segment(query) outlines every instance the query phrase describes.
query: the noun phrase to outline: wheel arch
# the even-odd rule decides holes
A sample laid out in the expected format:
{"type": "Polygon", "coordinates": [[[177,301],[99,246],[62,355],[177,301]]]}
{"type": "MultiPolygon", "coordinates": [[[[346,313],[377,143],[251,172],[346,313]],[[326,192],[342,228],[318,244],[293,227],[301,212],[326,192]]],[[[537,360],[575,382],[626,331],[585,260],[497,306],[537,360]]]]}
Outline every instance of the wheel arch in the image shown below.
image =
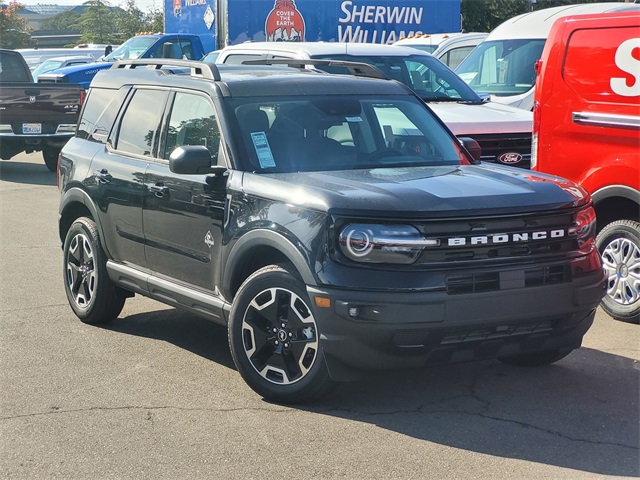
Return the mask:
{"type": "Polygon", "coordinates": [[[592,194],[592,197],[597,219],[597,231],[601,231],[603,227],[612,222],[617,220],[632,219],[637,219],[639,214],[640,206],[640,192],[630,187],[623,185],[610,185],[598,190],[592,194]]]}
{"type": "Polygon", "coordinates": [[[240,286],[252,273],[265,266],[273,264],[291,263],[295,268],[298,275],[306,285],[315,285],[316,282],[308,263],[301,251],[288,239],[279,233],[269,230],[262,229],[252,231],[241,237],[233,246],[226,260],[222,281],[222,292],[225,298],[232,300],[240,286]]]}
{"type": "Polygon", "coordinates": [[[87,193],[83,190],[79,188],[72,188],[65,192],[59,208],[59,236],[63,245],[68,231],[75,219],[85,216],[91,218],[96,224],[103,248],[106,250],[103,239],[103,231],[97,213],[97,208],[87,193]]]}

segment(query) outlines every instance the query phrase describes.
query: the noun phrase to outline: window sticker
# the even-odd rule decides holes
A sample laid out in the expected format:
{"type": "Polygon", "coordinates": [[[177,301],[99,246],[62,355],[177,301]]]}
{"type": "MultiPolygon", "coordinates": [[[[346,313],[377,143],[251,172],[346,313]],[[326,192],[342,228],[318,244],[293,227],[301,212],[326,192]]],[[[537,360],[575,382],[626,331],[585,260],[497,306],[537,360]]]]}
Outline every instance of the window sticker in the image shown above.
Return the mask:
{"type": "Polygon", "coordinates": [[[276,166],[265,132],[252,132],[251,136],[254,146],[259,162],[261,168],[272,168],[276,166]]]}
{"type": "Polygon", "coordinates": [[[352,116],[348,117],[345,117],[345,120],[348,122],[361,122],[363,121],[361,117],[359,116],[352,116]]]}

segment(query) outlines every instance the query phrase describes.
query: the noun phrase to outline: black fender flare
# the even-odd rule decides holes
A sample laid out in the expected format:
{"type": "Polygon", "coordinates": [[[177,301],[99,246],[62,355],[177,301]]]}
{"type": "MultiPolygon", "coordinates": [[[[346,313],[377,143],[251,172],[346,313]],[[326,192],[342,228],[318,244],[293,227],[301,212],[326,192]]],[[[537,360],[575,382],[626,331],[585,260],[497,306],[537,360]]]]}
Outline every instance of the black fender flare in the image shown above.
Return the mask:
{"type": "Polygon", "coordinates": [[[608,185],[591,194],[594,205],[596,205],[600,202],[606,199],[616,197],[621,197],[632,201],[640,205],[640,192],[631,187],[623,185],[608,185]]]}
{"type": "Polygon", "coordinates": [[[233,276],[244,257],[253,249],[260,246],[266,246],[275,249],[287,257],[297,270],[301,277],[305,285],[316,286],[316,280],[308,263],[303,255],[290,240],[281,234],[271,230],[265,229],[257,229],[249,232],[240,237],[233,246],[226,259],[222,282],[222,291],[225,298],[232,298],[231,292],[231,288],[233,276]]]}
{"type": "Polygon", "coordinates": [[[101,241],[102,247],[109,258],[110,255],[103,239],[105,238],[97,207],[87,192],[80,188],[76,187],[73,187],[64,192],[59,208],[59,235],[63,245],[65,240],[65,235],[62,231],[62,222],[60,221],[70,207],[74,204],[81,204],[87,208],[97,226],[101,241]]]}

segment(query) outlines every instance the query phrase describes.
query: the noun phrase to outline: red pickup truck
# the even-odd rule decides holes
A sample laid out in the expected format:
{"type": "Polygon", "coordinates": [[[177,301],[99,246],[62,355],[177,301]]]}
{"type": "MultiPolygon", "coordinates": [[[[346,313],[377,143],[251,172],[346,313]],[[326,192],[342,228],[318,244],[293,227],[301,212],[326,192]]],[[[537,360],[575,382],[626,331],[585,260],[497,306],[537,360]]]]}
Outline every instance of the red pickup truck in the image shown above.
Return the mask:
{"type": "Polygon", "coordinates": [[[532,169],[568,178],[580,184],[592,194],[599,231],[597,242],[608,277],[607,293],[601,306],[615,319],[638,323],[640,308],[640,31],[640,15],[636,12],[568,16],[558,19],[553,26],[538,64],[534,106],[532,169]]]}
{"type": "Polygon", "coordinates": [[[36,151],[42,151],[46,166],[52,171],[56,170],[60,150],[75,133],[77,121],[84,93],[80,85],[67,84],[63,85],[34,83],[31,73],[24,59],[19,52],[0,49],[0,159],[7,160],[22,152],[30,153],[36,151]]]}

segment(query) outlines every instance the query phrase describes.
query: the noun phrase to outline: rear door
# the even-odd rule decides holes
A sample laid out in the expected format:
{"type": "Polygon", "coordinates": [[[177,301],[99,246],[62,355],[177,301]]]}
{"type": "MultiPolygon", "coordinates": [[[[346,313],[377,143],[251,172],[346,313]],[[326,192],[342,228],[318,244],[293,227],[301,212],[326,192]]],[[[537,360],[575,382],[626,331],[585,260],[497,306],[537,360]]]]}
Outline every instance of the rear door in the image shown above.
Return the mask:
{"type": "Polygon", "coordinates": [[[158,134],[167,98],[169,94],[168,90],[139,88],[132,90],[126,99],[125,104],[115,126],[110,133],[106,148],[95,156],[91,166],[95,187],[100,192],[93,196],[98,199],[102,224],[109,251],[114,260],[136,267],[146,267],[142,214],[143,199],[146,193],[144,182],[144,176],[147,166],[157,151],[158,134]]]}

